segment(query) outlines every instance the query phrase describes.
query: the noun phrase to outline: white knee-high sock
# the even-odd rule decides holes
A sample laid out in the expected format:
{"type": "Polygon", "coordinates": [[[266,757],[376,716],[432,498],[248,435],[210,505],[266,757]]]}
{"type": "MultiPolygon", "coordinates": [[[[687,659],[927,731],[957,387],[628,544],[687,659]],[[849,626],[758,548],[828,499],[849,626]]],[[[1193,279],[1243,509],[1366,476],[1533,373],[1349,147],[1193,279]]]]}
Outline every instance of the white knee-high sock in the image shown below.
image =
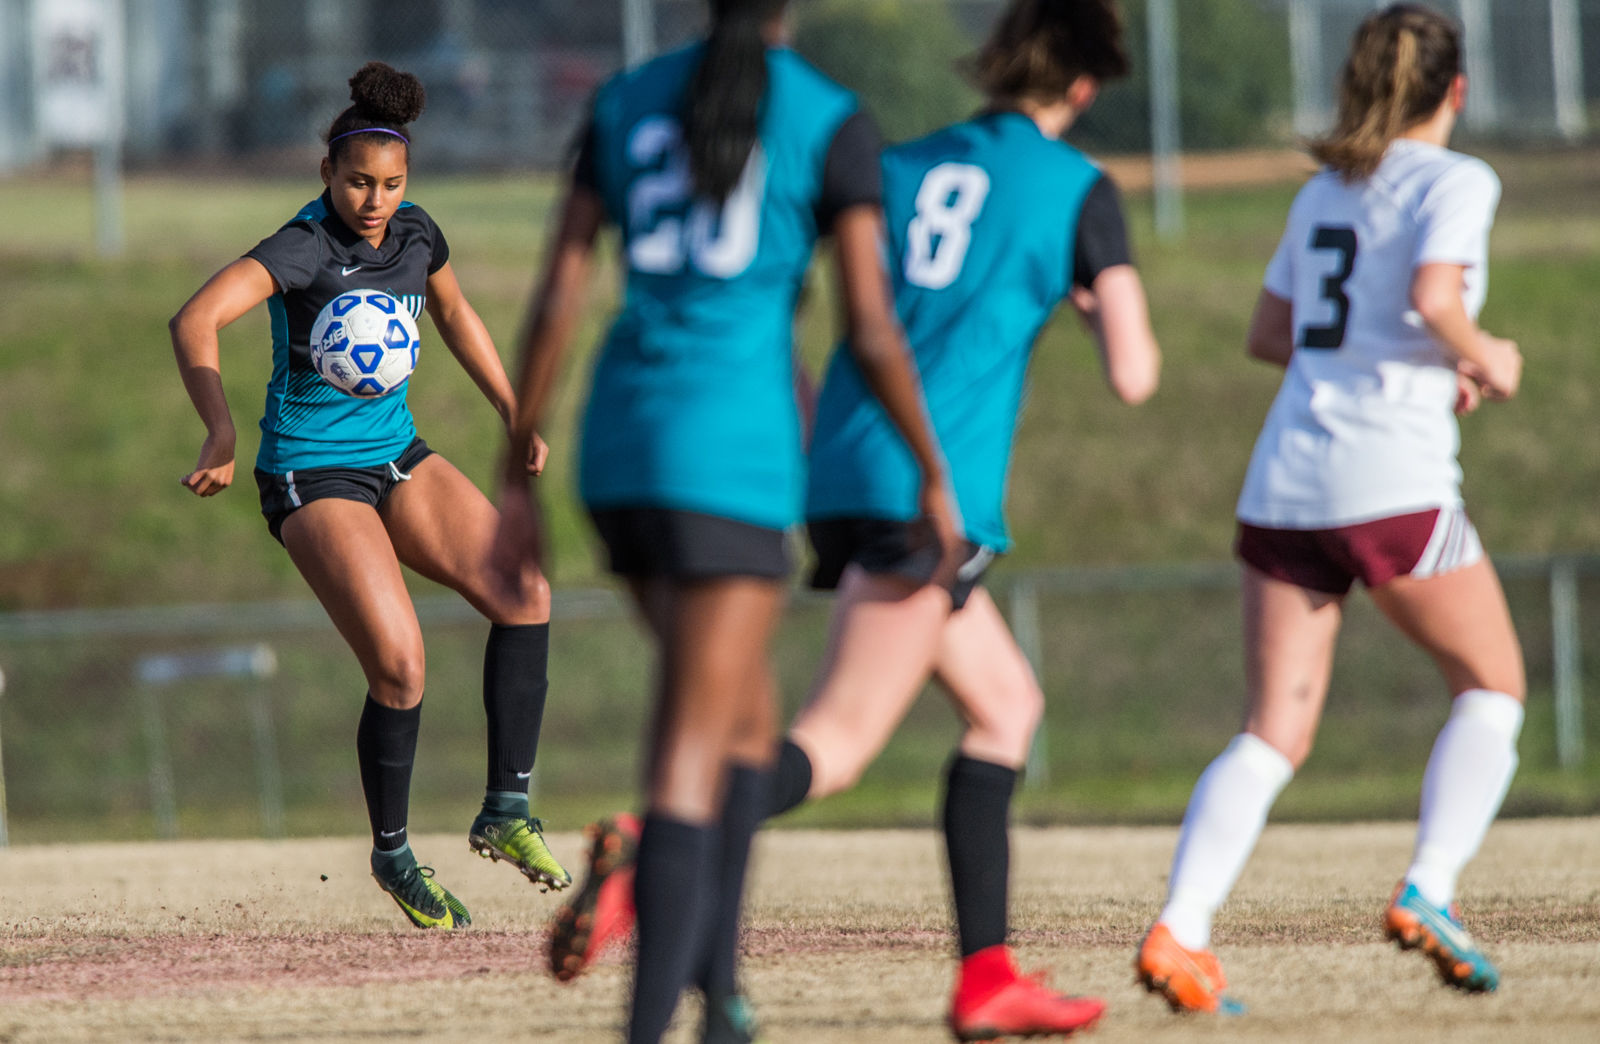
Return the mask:
{"type": "Polygon", "coordinates": [[[1463,692],[1454,699],[1450,716],[1436,739],[1423,778],[1416,849],[1406,877],[1433,906],[1447,907],[1453,900],[1459,873],[1477,851],[1504,798],[1518,763],[1516,744],[1525,713],[1521,702],[1504,693],[1476,689],[1463,692]]]}
{"type": "Polygon", "coordinates": [[[1228,895],[1258,839],[1272,804],[1294,773],[1293,765],[1282,753],[1254,734],[1240,733],[1206,769],[1196,784],[1186,811],[1170,875],[1168,901],[1160,917],[1179,944],[1189,949],[1209,948],[1212,917],[1228,895]]]}

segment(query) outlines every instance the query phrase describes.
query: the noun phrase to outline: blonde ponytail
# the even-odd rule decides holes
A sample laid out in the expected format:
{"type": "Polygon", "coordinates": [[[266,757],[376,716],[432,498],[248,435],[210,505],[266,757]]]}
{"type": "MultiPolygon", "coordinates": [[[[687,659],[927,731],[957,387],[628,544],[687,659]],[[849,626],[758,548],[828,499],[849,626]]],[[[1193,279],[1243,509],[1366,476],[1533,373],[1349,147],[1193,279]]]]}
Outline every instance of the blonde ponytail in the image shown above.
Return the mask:
{"type": "Polygon", "coordinates": [[[1396,4],[1365,19],[1356,32],[1341,79],[1338,118],[1331,134],[1307,143],[1311,155],[1349,181],[1367,178],[1376,170],[1390,142],[1438,110],[1460,70],[1460,30],[1451,20],[1431,9],[1412,4],[1396,4]]]}

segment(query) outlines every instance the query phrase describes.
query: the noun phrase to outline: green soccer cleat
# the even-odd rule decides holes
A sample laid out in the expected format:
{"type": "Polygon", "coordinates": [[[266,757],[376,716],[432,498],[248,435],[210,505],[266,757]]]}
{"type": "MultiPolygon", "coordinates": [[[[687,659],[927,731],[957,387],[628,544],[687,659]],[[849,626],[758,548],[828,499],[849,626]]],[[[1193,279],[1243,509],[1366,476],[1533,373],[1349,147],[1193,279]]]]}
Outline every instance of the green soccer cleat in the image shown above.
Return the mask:
{"type": "Polygon", "coordinates": [[[469,830],[469,846],[483,858],[509,862],[544,891],[566,889],[572,882],[571,875],[561,866],[549,849],[542,834],[542,822],[535,817],[498,817],[480,812],[469,830]]]}
{"type": "Polygon", "coordinates": [[[426,929],[450,929],[467,927],[471,922],[470,914],[460,900],[434,880],[434,872],[431,867],[418,865],[413,859],[396,870],[373,868],[373,877],[384,891],[388,893],[416,927],[426,929]]]}

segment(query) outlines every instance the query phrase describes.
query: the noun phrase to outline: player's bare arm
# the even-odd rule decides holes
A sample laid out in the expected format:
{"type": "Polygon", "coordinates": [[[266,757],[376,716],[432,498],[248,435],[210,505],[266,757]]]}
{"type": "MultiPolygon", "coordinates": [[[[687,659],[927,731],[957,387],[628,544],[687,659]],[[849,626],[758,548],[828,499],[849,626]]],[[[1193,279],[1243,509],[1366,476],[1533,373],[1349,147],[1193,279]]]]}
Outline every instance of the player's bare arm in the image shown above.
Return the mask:
{"type": "Polygon", "coordinates": [[[1511,398],[1519,388],[1522,365],[1521,354],[1515,342],[1491,335],[1481,329],[1466,311],[1461,294],[1465,269],[1461,265],[1429,263],[1418,266],[1413,278],[1410,294],[1412,303],[1431,333],[1462,362],[1464,372],[1479,382],[1488,398],[1500,400],[1511,398]]]}
{"type": "Polygon", "coordinates": [[[427,278],[427,309],[445,345],[500,415],[508,430],[512,424],[515,403],[512,388],[488,330],[461,290],[451,266],[448,262],[427,278]]]}
{"type": "Polygon", "coordinates": [[[528,321],[519,338],[516,406],[507,479],[520,481],[520,475],[541,473],[547,451],[536,434],[565,352],[581,319],[586,299],[595,242],[604,219],[604,203],[598,194],[584,186],[574,186],[569,193],[547,259],[544,278],[535,290],[528,321]]]}
{"type": "Polygon", "coordinates": [[[220,377],[219,331],[271,296],[278,289],[264,267],[253,259],[243,258],[228,265],[211,278],[170,320],[169,329],[175,354],[185,388],[207,431],[194,470],[179,481],[197,495],[208,498],[232,484],[236,435],[220,377]]]}
{"type": "Polygon", "coordinates": [[[1264,289],[1259,293],[1247,336],[1247,352],[1253,358],[1281,367],[1287,367],[1294,348],[1292,303],[1264,289]]]}
{"type": "Polygon", "coordinates": [[[1138,271],[1130,263],[1106,268],[1093,280],[1092,297],[1095,304],[1091,327],[1108,383],[1120,400],[1129,405],[1137,405],[1149,399],[1158,388],[1162,361],[1160,349],[1150,324],[1146,295],[1138,271]]]}

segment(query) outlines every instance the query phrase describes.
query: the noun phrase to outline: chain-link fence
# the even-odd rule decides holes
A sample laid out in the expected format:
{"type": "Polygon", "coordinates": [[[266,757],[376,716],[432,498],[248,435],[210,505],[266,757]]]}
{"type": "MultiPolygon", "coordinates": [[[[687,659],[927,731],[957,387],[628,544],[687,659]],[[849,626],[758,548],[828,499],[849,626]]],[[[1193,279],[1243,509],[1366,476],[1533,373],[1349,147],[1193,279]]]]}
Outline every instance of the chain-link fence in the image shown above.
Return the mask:
{"type": "MultiPolygon", "coordinates": [[[[287,150],[299,161],[347,99],[344,82],[359,64],[376,57],[418,73],[430,91],[419,161],[451,168],[558,164],[594,87],[629,58],[680,44],[703,28],[705,0],[246,0],[0,0],[0,172],[49,158],[60,139],[41,114],[52,95],[77,78],[104,80],[125,114],[125,153],[142,166],[247,157],[260,164],[287,150]]],[[[1185,145],[1208,148],[1284,140],[1325,126],[1333,99],[1333,85],[1351,30],[1376,5],[1369,0],[1187,0],[1177,6],[1178,80],[1185,145]]],[[[956,116],[969,100],[951,66],[980,39],[1003,0],[795,0],[800,49],[890,113],[889,130],[907,132],[956,116]],[[907,122],[892,115],[909,104],[920,116],[907,122]]],[[[1600,0],[1437,0],[1467,26],[1474,95],[1469,125],[1479,133],[1571,138],[1587,133],[1587,107],[1600,93],[1600,0]]],[[[1082,129],[1096,149],[1142,150],[1148,143],[1147,0],[1126,0],[1135,75],[1111,91],[1082,129]]]]}

